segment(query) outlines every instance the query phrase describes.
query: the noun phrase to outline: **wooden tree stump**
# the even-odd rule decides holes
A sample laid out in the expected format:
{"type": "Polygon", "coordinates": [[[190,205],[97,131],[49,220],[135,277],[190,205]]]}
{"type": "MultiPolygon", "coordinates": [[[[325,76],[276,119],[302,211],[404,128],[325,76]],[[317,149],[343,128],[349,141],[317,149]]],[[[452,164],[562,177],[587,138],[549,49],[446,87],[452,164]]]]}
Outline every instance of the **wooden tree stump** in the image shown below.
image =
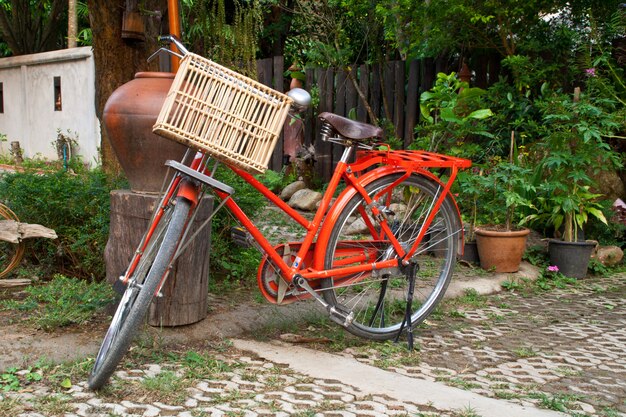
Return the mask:
{"type": "MultiPolygon", "coordinates": [[[[210,232],[209,224],[198,235],[176,262],[162,291],[163,297],[154,300],[148,314],[148,324],[155,326],[176,326],[194,323],[205,318],[207,314],[209,270],[210,232]]],[[[106,280],[113,284],[126,270],[133,254],[141,240],[151,218],[154,208],[160,199],[157,195],[136,193],[129,190],[116,190],[111,193],[111,211],[110,234],[105,250],[106,280]]],[[[212,214],[213,197],[206,197],[200,204],[193,226],[198,227],[212,214]]]]}

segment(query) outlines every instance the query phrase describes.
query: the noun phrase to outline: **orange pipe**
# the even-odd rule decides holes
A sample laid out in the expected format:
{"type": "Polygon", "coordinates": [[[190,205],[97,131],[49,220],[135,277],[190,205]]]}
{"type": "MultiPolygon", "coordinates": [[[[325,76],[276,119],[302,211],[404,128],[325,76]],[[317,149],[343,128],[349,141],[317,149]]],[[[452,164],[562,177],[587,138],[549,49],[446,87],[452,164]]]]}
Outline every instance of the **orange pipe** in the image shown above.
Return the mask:
{"type": "MultiPolygon", "coordinates": [[[[168,0],[168,14],[169,30],[170,34],[174,35],[178,38],[181,39],[181,25],[178,0],[168,0]]],[[[180,60],[177,56],[171,55],[171,62],[172,72],[176,73],[178,69],[180,60]]],[[[179,52],[175,45],[171,44],[171,49],[175,52],[179,52]]]]}

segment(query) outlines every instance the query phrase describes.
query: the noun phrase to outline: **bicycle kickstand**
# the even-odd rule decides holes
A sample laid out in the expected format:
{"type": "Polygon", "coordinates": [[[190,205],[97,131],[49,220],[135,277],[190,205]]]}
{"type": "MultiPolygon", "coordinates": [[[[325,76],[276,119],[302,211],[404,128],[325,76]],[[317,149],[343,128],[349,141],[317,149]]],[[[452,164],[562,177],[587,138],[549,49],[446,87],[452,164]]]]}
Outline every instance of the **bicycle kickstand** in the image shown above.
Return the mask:
{"type": "Polygon", "coordinates": [[[418,263],[411,262],[406,268],[407,279],[409,280],[409,285],[407,293],[407,301],[405,313],[405,316],[396,336],[395,341],[397,343],[404,328],[407,327],[407,345],[409,351],[414,350],[414,344],[412,316],[413,296],[414,294],[416,274],[419,268],[418,263]]]}

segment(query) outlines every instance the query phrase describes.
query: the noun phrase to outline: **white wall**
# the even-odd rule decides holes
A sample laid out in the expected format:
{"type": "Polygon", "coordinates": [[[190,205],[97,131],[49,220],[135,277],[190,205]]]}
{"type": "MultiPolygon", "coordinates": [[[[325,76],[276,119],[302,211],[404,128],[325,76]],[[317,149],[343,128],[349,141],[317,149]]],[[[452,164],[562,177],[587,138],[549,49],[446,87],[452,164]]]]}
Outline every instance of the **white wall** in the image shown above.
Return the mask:
{"type": "Polygon", "coordinates": [[[41,156],[50,159],[57,159],[57,154],[53,144],[57,137],[57,130],[61,129],[65,134],[69,128],[71,134],[78,142],[77,153],[82,156],[83,162],[89,163],[93,166],[98,158],[98,149],[100,142],[100,127],[95,111],[95,68],[91,47],[83,47],[0,59],[0,82],[2,83],[4,112],[0,114],[0,133],[7,135],[7,142],[0,142],[0,154],[9,155],[10,142],[19,141],[25,157],[41,156]],[[60,77],[61,84],[62,110],[55,112],[54,77],[60,77]]]}

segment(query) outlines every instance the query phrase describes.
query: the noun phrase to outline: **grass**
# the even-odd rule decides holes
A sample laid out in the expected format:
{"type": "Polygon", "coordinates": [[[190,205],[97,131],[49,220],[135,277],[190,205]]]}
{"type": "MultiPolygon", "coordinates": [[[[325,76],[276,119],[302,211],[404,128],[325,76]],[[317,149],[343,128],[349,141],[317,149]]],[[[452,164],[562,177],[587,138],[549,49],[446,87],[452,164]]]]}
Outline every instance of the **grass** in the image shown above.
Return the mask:
{"type": "Polygon", "coordinates": [[[4,397],[0,393],[0,416],[16,416],[25,411],[25,405],[19,400],[15,398],[4,397]]]}
{"type": "Polygon", "coordinates": [[[478,388],[480,388],[480,385],[466,380],[462,378],[458,377],[454,377],[446,380],[442,380],[442,382],[444,382],[449,385],[455,387],[465,390],[470,390],[478,388]]]}
{"type": "Polygon", "coordinates": [[[575,408],[574,403],[581,400],[582,396],[566,393],[549,394],[541,392],[532,392],[527,396],[530,398],[539,400],[539,405],[540,407],[556,411],[567,412],[575,408]]]}
{"type": "Polygon", "coordinates": [[[187,389],[195,384],[195,381],[185,378],[173,371],[166,370],[152,377],[148,377],[143,379],[137,388],[146,399],[150,399],[164,403],[174,405],[182,405],[187,397],[187,389]]]}
{"type": "Polygon", "coordinates": [[[35,411],[47,416],[62,416],[74,410],[74,406],[72,404],[72,398],[66,395],[54,394],[48,395],[36,398],[33,402],[33,407],[35,411]]]}
{"type": "Polygon", "coordinates": [[[470,406],[467,406],[461,410],[457,411],[454,415],[454,417],[482,417],[478,414],[477,414],[476,410],[470,406]]]}
{"type": "Polygon", "coordinates": [[[197,379],[210,377],[214,377],[233,370],[233,365],[227,363],[222,360],[216,358],[209,353],[204,352],[188,351],[182,356],[182,363],[184,367],[185,377],[197,379]]]}
{"type": "Polygon", "coordinates": [[[521,346],[513,350],[513,354],[514,352],[518,357],[523,358],[527,358],[537,356],[538,353],[531,347],[527,346],[521,346]]]}
{"type": "Polygon", "coordinates": [[[58,328],[74,324],[82,324],[89,321],[104,307],[113,301],[114,294],[110,286],[106,283],[99,283],[70,278],[57,274],[50,282],[32,285],[25,289],[26,297],[21,300],[6,300],[0,301],[0,309],[13,311],[24,315],[28,323],[46,331],[52,331],[58,328]]]}

